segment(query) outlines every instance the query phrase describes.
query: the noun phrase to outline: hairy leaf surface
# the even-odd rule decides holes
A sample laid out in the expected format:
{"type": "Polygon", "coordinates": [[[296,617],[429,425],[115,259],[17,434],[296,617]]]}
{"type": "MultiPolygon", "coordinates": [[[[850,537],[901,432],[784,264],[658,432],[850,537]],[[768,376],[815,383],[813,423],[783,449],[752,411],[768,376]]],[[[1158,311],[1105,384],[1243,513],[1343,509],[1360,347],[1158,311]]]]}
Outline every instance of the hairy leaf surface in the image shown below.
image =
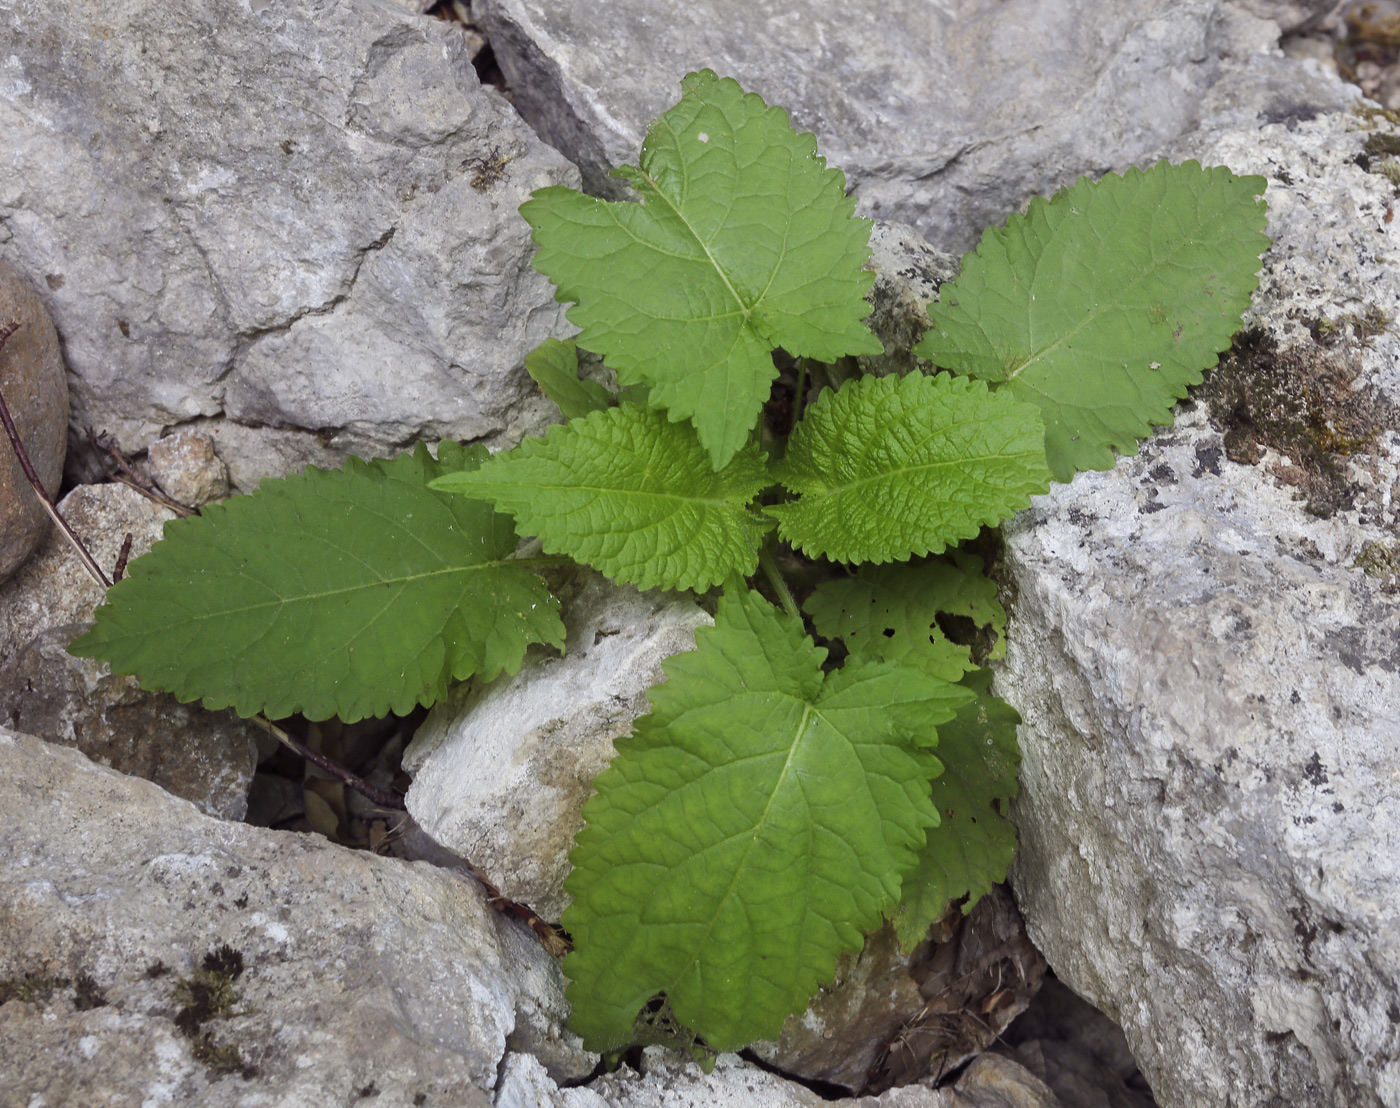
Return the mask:
{"type": "Polygon", "coordinates": [[[509,520],[484,503],[429,490],[427,481],[445,472],[479,465],[486,450],[442,443],[437,462],[423,445],[412,455],[366,463],[353,457],[341,471],[310,468],[300,475],[264,481],[256,493],[207,507],[202,516],[166,523],[165,536],[111,591],[91,630],[70,647],[74,654],[108,661],[115,672],[139,674],[144,687],[172,692],[181,700],[276,718],[300,712],[315,720],[337,715],[348,721],[431,704],[444,695],[450,680],[516,671],[530,642],[564,645],[557,601],[527,565],[508,560],[518,541],[509,520]]]}
{"type": "MultiPolygon", "coordinates": [[[[967,617],[978,627],[991,628],[998,637],[996,648],[1004,648],[1005,611],[996,598],[996,585],[984,575],[980,557],[954,550],[951,560],[861,567],[854,576],[820,583],[804,605],[817,631],[828,639],[840,638],[852,654],[919,667],[948,681],[957,681],[974,666],[969,646],[950,641],[938,624],[939,614],[967,617]]],[[[1001,656],[995,648],[992,657],[1001,656]]]]}
{"type": "Polygon", "coordinates": [[[580,378],[577,348],[574,342],[550,338],[525,357],[526,370],[544,394],[558,406],[566,419],[580,418],[594,411],[608,407],[613,400],[607,390],[598,382],[580,378]]]}
{"type": "Polygon", "coordinates": [[[768,523],[747,506],[769,480],[759,448],[750,444],[718,472],[712,472],[706,453],[689,425],[667,423],[664,414],[625,404],[550,429],[543,438],[526,439],[517,448],[493,456],[475,471],[453,473],[434,482],[432,487],[490,500],[514,516],[523,533],[539,536],[547,553],[565,553],[615,579],[644,588],[708,588],[733,572],[752,573],[757,564],[757,550],[768,523]]]}
{"type": "Polygon", "coordinates": [[[567,317],[581,329],[579,344],[602,355],[624,384],[648,383],[653,406],[668,409],[671,420],[691,419],[716,469],[742,448],[776,377],[770,351],[781,345],[792,354],[830,361],[847,354],[878,353],[882,346],[860,322],[871,310],[864,298],[874,278],[862,269],[868,257],[869,220],[853,218],[854,201],[844,193],[844,176],[815,154],[815,138],[792,130],[786,113],[706,69],[683,79],[683,100],[650,125],[639,166],[617,169],[641,195],[642,203],[613,203],[559,187],[541,189],[521,208],[539,248],[533,264],[558,286],[557,299],[574,304],[567,317]]]}
{"type": "Polygon", "coordinates": [[[945,914],[951,901],[967,896],[963,909],[967,913],[992,886],[1004,879],[1016,845],[1015,826],[1006,818],[1007,806],[1018,790],[1017,774],[1020,758],[1016,729],[1021,717],[1011,706],[988,691],[992,672],[981,670],[968,674],[963,683],[976,693],[976,699],[961,706],[953,720],[938,727],[938,753],[945,771],[932,782],[932,796],[941,816],[939,826],[930,828],[916,868],[904,879],[901,907],[894,920],[901,945],[909,950],[924,937],[930,925],[945,914]]]}
{"type": "Polygon", "coordinates": [[[890,664],[854,663],[826,677],[821,670],[826,651],[813,645],[800,624],[744,589],[723,596],[714,627],[699,630],[696,650],[663,663],[669,680],[651,690],[652,712],[638,721],[586,806],[566,888],[574,901],[563,918],[577,945],[564,964],[576,1027],[591,1049],[608,1050],[632,1039],[636,1015],[655,996],[664,992],[677,1019],[721,1051],[776,1034],[785,1016],[802,1007],[820,982],[831,979],[837,953],[860,946],[862,934],[896,903],[900,884],[936,815],[927,797],[937,760],[925,746],[972,693],[919,671],[890,664]]]}
{"type": "Polygon", "coordinates": [[[1032,200],[1028,212],[986,232],[976,250],[963,258],[961,277],[940,291],[940,302],[928,307],[934,325],[914,350],[939,365],[990,380],[1041,410],[1047,426],[1047,452],[1054,478],[1067,482],[1076,470],[1112,468],[1115,450],[1130,455],[1153,426],[1171,423],[1171,407],[1229,345],[1256,285],[1260,254],[1267,248],[1264,177],[1239,177],[1223,167],[1205,169],[1190,161],[1107,175],[1098,183],[1083,179],[1049,199],[1032,200]]]}
{"type": "Polygon", "coordinates": [[[1043,425],[1035,409],[1007,395],[991,394],[983,383],[944,374],[931,377],[913,374],[906,377],[862,378],[821,394],[790,438],[786,457],[774,469],[774,476],[800,499],[764,509],[779,520],[781,536],[810,555],[851,562],[883,562],[937,552],[1028,505],[1030,494],[1046,491],[1049,475],[1045,465],[1043,425]]]}

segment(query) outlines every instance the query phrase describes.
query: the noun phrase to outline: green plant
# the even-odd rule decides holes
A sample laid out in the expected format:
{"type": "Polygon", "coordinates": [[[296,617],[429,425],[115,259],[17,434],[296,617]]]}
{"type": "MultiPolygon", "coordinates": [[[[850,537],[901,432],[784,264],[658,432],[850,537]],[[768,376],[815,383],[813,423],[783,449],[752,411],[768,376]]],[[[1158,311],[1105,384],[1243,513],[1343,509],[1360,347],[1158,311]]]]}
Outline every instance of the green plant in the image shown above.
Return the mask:
{"type": "Polygon", "coordinates": [[[583,812],[564,921],[577,945],[565,963],[576,1025],[592,1048],[612,1050],[636,1039],[655,1004],[718,1050],[772,1035],[886,915],[912,945],[953,900],[970,905],[1005,872],[1015,840],[1005,807],[1015,790],[1017,714],[990,693],[986,662],[1002,650],[1006,615],[968,542],[1077,469],[1107,467],[1152,429],[1227,346],[1254,287],[1264,228],[1263,181],[1189,163],[1082,182],[988,232],[936,305],[918,353],[957,373],[861,378],[820,390],[804,415],[809,365],[881,349],[864,325],[868,222],[856,218],[843,181],[778,109],[707,71],[686,77],[682,101],[652,124],[637,167],[620,169],[641,202],[612,203],[551,187],[521,207],[536,234],[538,268],[554,280],[580,333],[576,344],[550,340],[526,364],[570,421],[497,456],[456,446],[264,483],[259,492],[167,526],[165,541],[134,565],[74,650],[208,707],[353,718],[435,702],[453,679],[515,671],[529,643],[563,644],[557,603],[532,570],[572,558],[640,588],[721,588],[713,625],[676,658],[583,812]],[[765,441],[761,412],[773,389],[776,348],[797,359],[794,430],[765,441]],[[602,356],[623,386],[618,394],[578,375],[577,346],[602,356]],[[807,556],[802,613],[778,561],[807,556]],[[516,557],[517,531],[539,538],[544,554],[516,557]],[[812,632],[846,652],[840,666],[812,632]]]}

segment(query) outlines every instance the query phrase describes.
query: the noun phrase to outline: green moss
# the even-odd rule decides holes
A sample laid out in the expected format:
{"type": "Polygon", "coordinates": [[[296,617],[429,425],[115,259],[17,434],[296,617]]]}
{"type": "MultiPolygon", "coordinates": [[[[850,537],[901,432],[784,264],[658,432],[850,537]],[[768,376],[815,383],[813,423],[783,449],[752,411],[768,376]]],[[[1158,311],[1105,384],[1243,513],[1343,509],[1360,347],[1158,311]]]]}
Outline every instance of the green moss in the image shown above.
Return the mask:
{"type": "Polygon", "coordinates": [[[1382,123],[1386,123],[1395,126],[1400,126],[1400,112],[1374,105],[1359,105],[1352,108],[1353,115],[1358,118],[1363,129],[1370,130],[1382,123]]]}
{"type": "Polygon", "coordinates": [[[1397,413],[1375,389],[1354,387],[1358,371],[1355,351],[1390,322],[1372,305],[1363,315],[1342,317],[1355,334],[1354,344],[1343,349],[1315,343],[1279,349],[1274,340],[1258,329],[1243,330],[1196,393],[1224,434],[1226,456],[1239,464],[1257,464],[1265,446],[1288,459],[1273,468],[1274,475],[1300,489],[1310,512],[1324,519],[1352,505],[1355,493],[1341,458],[1370,449],[1381,429],[1397,420],[1397,413]]]}
{"type": "Polygon", "coordinates": [[[1366,543],[1354,561],[1354,567],[1360,569],[1369,576],[1378,580],[1387,592],[1400,588],[1400,543],[1387,544],[1373,540],[1366,543]]]}
{"type": "MultiPolygon", "coordinates": [[[[172,997],[180,1006],[174,1018],[177,1029],[190,1040],[193,1057],[217,1075],[238,1073],[247,1080],[257,1075],[257,1068],[245,1062],[237,1045],[229,1043],[219,1044],[204,1024],[228,1017],[240,997],[234,984],[244,971],[243,955],[225,943],[206,954],[199,968],[187,977],[176,979],[172,997]]],[[[147,970],[148,976],[159,976],[147,970]]]]}
{"type": "Polygon", "coordinates": [[[71,983],[68,978],[43,972],[27,972],[21,976],[0,980],[0,1006],[14,999],[22,1003],[43,1003],[48,1001],[56,991],[67,987],[71,983]]]}
{"type": "Polygon", "coordinates": [[[1400,156],[1400,135],[1380,132],[1374,132],[1368,136],[1363,148],[1366,154],[1372,157],[1393,157],[1400,156]]]}

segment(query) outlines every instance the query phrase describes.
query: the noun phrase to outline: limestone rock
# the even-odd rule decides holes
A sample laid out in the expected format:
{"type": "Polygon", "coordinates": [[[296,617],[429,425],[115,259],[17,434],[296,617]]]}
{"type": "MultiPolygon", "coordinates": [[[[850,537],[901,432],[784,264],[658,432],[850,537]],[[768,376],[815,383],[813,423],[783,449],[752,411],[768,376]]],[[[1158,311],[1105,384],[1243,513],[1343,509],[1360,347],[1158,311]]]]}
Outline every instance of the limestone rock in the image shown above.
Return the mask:
{"type": "Polygon", "coordinates": [[[912,227],[895,222],[875,221],[870,238],[871,261],[867,267],[875,272],[876,279],[868,297],[874,308],[864,322],[885,346],[881,355],[860,355],[855,358],[862,374],[908,373],[916,369],[930,371],[933,367],[924,359],[913,354],[912,349],[932,326],[927,310],[929,304],[938,300],[938,290],[942,284],[957,277],[960,265],[957,257],[934,250],[912,227]]]}
{"type": "Polygon", "coordinates": [[[443,871],[337,847],[316,837],[211,821],[152,785],[95,766],[80,754],[0,729],[0,804],[8,823],[0,847],[0,1072],[6,1105],[197,1103],[208,1106],[376,1103],[488,1106],[525,991],[519,966],[538,963],[558,994],[559,973],[537,943],[514,943],[504,936],[519,927],[491,910],[477,887],[443,871]]]}
{"type": "Polygon", "coordinates": [[[483,687],[465,686],[432,711],[405,754],[404,764],[416,776],[406,798],[411,814],[430,836],[479,867],[509,897],[527,903],[546,920],[557,921],[568,901],[562,889],[572,837],[582,825],[581,808],[592,792],[592,780],[613,758],[612,740],[628,731],[633,720],[647,710],[646,689],[663,677],[659,664],[673,653],[694,648],[695,629],[712,621],[693,601],[671,594],[613,586],[597,574],[582,570],[562,599],[568,636],[563,658],[532,650],[518,674],[483,687]]]}
{"type": "MultiPolygon", "coordinates": [[[[534,187],[577,182],[577,172],[535,138],[498,95],[479,86],[460,28],[375,0],[306,6],[274,0],[219,0],[194,6],[123,0],[104,6],[98,22],[75,0],[0,12],[0,38],[25,45],[9,52],[0,86],[0,129],[6,134],[7,170],[0,184],[0,254],[46,282],[41,293],[62,334],[73,381],[74,424],[111,432],[130,455],[138,453],[171,427],[210,418],[318,433],[340,461],[347,452],[384,453],[415,439],[498,435],[529,393],[523,355],[558,328],[563,317],[546,280],[531,269],[529,231],[516,209],[534,187]]],[[[219,446],[225,463],[238,470],[237,438],[219,446]]]]}
{"type": "MultiPolygon", "coordinates": [[[[55,328],[42,302],[16,270],[0,260],[0,328],[12,323],[20,324],[0,351],[0,388],[30,462],[51,497],[57,496],[66,448],[68,417],[68,389],[64,364],[55,328]]],[[[10,576],[39,546],[52,523],[30,485],[7,437],[0,433],[0,583],[10,576]]]]}
{"type": "Polygon", "coordinates": [[[1172,1108],[1228,1103],[1243,1108],[1289,1103],[1356,1108],[1400,1105],[1400,789],[1400,580],[1395,575],[1400,484],[1400,336],[1386,322],[1400,311],[1400,225],[1385,221],[1395,196],[1389,181],[1357,164],[1376,117],[1346,113],[1215,135],[1188,152],[1268,179],[1272,239],[1251,319],[1260,330],[1214,373],[1175,425],[1108,472],[1082,474],[1038,501],[1006,528],[1006,569],[1017,596],[996,689],[1023,713],[1021,791],[1013,809],[1021,844],[1011,875],[1030,932],[1061,980],[1120,1023],[1160,1105],[1172,1108]]]}
{"type": "Polygon", "coordinates": [[[1166,143],[1197,128],[1204,99],[1222,76],[1240,72],[1231,94],[1254,110],[1259,121],[1346,103],[1354,94],[1310,64],[1284,59],[1277,49],[1277,27],[1216,0],[1138,0],[1110,5],[1043,0],[960,0],[935,4],[920,0],[858,0],[841,6],[807,1],[773,8],[691,0],[625,0],[583,7],[540,0],[478,0],[474,7],[511,86],[516,106],[538,133],[582,168],[585,185],[599,195],[622,196],[626,186],[606,173],[617,164],[634,164],[647,124],[677,100],[683,74],[707,66],[788,109],[797,128],[815,133],[829,164],[844,170],[865,215],[910,223],[937,248],[958,253],[973,246],[985,225],[1002,220],[1032,196],[1048,193],[1078,178],[1154,159],[1166,143]]]}
{"type": "MultiPolygon", "coordinates": [[[[67,655],[66,646],[88,627],[105,593],[86,573],[65,538],[54,528],[39,554],[0,588],[0,723],[63,745],[76,746],[93,759],[126,773],[145,778],[194,803],[205,813],[238,821],[246,814],[248,788],[255,768],[257,728],[228,711],[210,712],[197,705],[181,705],[171,695],[144,691],[134,677],[113,675],[106,664],[67,655]]],[[[133,535],[132,559],[146,552],[160,537],[164,523],[174,515],[126,485],[111,484],[76,488],[60,503],[60,510],[110,576],[124,535],[133,535]]]]}
{"type": "MultiPolygon", "coordinates": [[[[639,1072],[623,1067],[592,1082],[588,1087],[559,1089],[529,1056],[511,1055],[505,1062],[496,1108],[776,1108],[816,1108],[828,1102],[805,1087],[747,1063],[734,1054],[721,1054],[708,1074],[683,1055],[650,1046],[642,1052],[639,1072]]],[[[1042,1082],[1012,1060],[985,1054],[972,1063],[954,1087],[936,1090],[919,1084],[892,1089],[880,1095],[848,1099],[849,1108],[1063,1108],[1042,1082]]]]}
{"type": "Polygon", "coordinates": [[[1335,0],[1233,0],[1237,5],[1257,17],[1274,21],[1284,34],[1295,33],[1316,25],[1338,6],[1335,0]]]}
{"type": "Polygon", "coordinates": [[[163,491],[174,500],[191,507],[197,507],[229,495],[228,469],[216,453],[212,435],[192,428],[184,428],[153,443],[147,453],[151,475],[163,491]]]}

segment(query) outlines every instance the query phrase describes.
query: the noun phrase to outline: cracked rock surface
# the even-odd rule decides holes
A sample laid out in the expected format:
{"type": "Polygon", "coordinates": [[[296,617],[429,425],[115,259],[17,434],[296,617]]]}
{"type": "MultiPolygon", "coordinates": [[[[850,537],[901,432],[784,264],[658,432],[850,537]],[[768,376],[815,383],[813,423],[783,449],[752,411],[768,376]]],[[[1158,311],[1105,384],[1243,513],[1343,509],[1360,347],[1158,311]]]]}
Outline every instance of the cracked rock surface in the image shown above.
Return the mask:
{"type": "MultiPolygon", "coordinates": [[[[557,327],[562,315],[547,282],[529,267],[529,231],[516,209],[534,187],[577,182],[577,171],[540,142],[496,94],[482,89],[456,28],[374,0],[308,6],[277,0],[220,0],[193,6],[122,0],[102,8],[61,0],[54,4],[9,6],[0,13],[0,37],[9,44],[0,63],[0,131],[5,135],[6,171],[0,183],[0,255],[36,284],[60,332],[72,378],[73,426],[109,431],[129,453],[142,449],[169,427],[201,418],[316,431],[346,452],[378,453],[416,438],[475,438],[499,434],[529,393],[522,356],[557,327]]],[[[219,442],[220,455],[249,485],[268,473],[246,471],[237,436],[219,442]]]]}
{"type": "Polygon", "coordinates": [[[0,727],[0,804],[9,824],[0,848],[0,1044],[6,1105],[186,1104],[296,1108],[363,1102],[487,1108],[510,1035],[562,1007],[559,971],[533,938],[492,910],[478,887],[445,871],[341,848],[312,835],[272,831],[210,819],[155,786],[92,764],[82,755],[0,727]]]}
{"type": "Polygon", "coordinates": [[[1164,144],[1197,127],[1207,95],[1222,77],[1241,74],[1231,98],[1260,120],[1342,104],[1348,99],[1339,82],[1309,64],[1283,58],[1277,49],[1278,26],[1218,0],[1128,0],[1110,5],[1043,0],[861,0],[835,5],[806,0],[782,5],[736,5],[718,0],[615,0],[605,5],[560,4],[549,0],[479,0],[474,7],[513,89],[516,106],[544,138],[580,165],[588,190],[619,197],[629,190],[606,173],[618,164],[634,164],[648,122],[676,102],[684,73],[707,66],[786,108],[798,129],[814,132],[827,163],[844,171],[863,215],[912,224],[935,248],[960,253],[974,245],[981,231],[1036,195],[1047,194],[1085,174],[1095,175],[1151,160],[1164,144]]]}

